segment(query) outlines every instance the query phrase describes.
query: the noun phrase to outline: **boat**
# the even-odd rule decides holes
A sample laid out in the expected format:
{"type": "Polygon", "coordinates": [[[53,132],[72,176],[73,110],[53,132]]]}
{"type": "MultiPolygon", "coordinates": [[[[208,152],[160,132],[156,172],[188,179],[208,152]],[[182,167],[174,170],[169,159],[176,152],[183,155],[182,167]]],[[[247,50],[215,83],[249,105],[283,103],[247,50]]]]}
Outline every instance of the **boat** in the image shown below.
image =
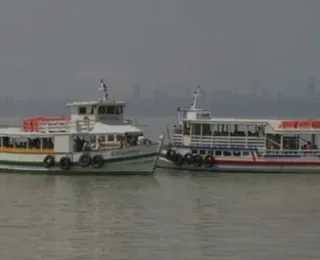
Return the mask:
{"type": "Polygon", "coordinates": [[[160,135],[158,140],[153,142],[146,138],[142,130],[133,124],[133,120],[123,118],[126,105],[125,101],[109,100],[106,84],[101,80],[101,90],[104,95],[93,101],[77,101],[66,104],[70,111],[70,115],[53,117],[46,116],[25,118],[21,126],[0,128],[0,170],[6,172],[19,172],[71,174],[94,174],[98,175],[111,174],[153,174],[163,141],[165,136],[160,135]]]}
{"type": "Polygon", "coordinates": [[[173,127],[172,131],[166,129],[169,142],[161,151],[157,167],[171,169],[189,171],[259,173],[320,173],[320,152],[318,145],[320,130],[320,119],[271,119],[227,118],[213,117],[210,110],[197,108],[197,100],[200,95],[199,85],[194,94],[191,106],[185,109],[178,108],[177,126],[173,127]]]}

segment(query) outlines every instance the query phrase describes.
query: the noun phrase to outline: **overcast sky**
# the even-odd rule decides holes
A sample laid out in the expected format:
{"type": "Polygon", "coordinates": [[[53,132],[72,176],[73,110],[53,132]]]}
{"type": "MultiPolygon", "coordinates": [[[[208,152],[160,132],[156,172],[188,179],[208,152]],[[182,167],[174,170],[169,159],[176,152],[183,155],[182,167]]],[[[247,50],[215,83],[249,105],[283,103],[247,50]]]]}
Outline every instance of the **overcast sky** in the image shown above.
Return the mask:
{"type": "Polygon", "coordinates": [[[0,80],[1,96],[12,95],[18,98],[43,97],[58,99],[65,96],[78,98],[95,97],[100,78],[104,78],[113,95],[122,96],[131,95],[133,84],[140,83],[147,96],[156,87],[173,95],[178,94],[184,86],[191,87],[199,84],[210,90],[229,89],[236,88],[238,92],[251,92],[251,80],[256,80],[260,86],[266,87],[271,91],[299,92],[307,83],[308,77],[320,75],[320,0],[145,0],[0,0],[0,80]]]}

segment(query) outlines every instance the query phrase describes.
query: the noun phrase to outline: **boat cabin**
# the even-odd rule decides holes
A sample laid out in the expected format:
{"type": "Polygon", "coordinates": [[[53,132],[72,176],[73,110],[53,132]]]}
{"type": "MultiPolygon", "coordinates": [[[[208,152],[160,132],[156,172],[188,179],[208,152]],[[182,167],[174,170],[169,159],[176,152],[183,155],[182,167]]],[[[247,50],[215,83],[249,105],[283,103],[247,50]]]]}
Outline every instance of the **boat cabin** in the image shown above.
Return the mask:
{"type": "MultiPolygon", "coordinates": [[[[89,147],[98,149],[103,148],[117,148],[125,143],[126,144],[134,145],[138,136],[142,135],[142,131],[130,123],[133,121],[124,118],[124,111],[126,103],[122,101],[113,100],[109,100],[107,90],[105,84],[101,81],[101,89],[104,93],[103,97],[95,101],[72,102],[67,104],[70,110],[70,116],[44,117],[34,117],[24,119],[22,128],[8,128],[0,129],[0,151],[15,151],[19,152],[23,151],[30,152],[48,153],[53,150],[57,152],[58,147],[64,147],[64,151],[66,151],[63,143],[71,144],[77,147],[76,150],[81,150],[84,143],[88,143],[89,147]]],[[[68,151],[75,151],[71,147],[68,151]]]]}
{"type": "Polygon", "coordinates": [[[248,151],[254,150],[258,150],[264,153],[294,153],[307,151],[313,151],[320,155],[318,150],[320,131],[320,120],[281,120],[259,119],[221,118],[212,117],[210,111],[205,109],[198,109],[196,106],[197,98],[200,94],[198,87],[190,107],[185,109],[178,108],[178,126],[174,126],[171,142],[174,146],[185,148],[191,148],[193,153],[205,154],[208,152],[212,153],[213,148],[218,155],[224,155],[228,156],[234,153],[240,155],[239,150],[244,154],[249,155],[248,151]]]}

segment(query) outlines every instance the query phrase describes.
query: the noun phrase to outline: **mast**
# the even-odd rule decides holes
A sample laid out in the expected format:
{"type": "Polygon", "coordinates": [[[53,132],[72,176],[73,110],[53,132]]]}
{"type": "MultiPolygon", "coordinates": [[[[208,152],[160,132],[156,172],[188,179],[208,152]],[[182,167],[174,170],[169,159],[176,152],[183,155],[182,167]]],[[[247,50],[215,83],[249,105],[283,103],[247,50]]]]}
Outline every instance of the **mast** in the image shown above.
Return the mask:
{"type": "Polygon", "coordinates": [[[197,100],[200,95],[201,97],[200,90],[200,85],[198,85],[198,86],[195,92],[194,92],[191,106],[191,110],[195,110],[196,108],[197,100]]]}
{"type": "Polygon", "coordinates": [[[108,98],[107,87],[102,78],[100,82],[101,86],[99,89],[100,91],[101,89],[104,93],[103,100],[107,100],[108,98]]]}

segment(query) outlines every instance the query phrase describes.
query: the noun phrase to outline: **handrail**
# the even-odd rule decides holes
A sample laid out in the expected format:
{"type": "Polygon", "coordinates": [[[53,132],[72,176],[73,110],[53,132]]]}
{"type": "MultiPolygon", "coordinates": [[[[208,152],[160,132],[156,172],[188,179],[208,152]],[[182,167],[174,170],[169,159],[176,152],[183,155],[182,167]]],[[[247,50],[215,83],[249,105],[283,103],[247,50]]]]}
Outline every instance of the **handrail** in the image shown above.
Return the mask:
{"type": "Polygon", "coordinates": [[[269,138],[266,138],[267,141],[269,141],[279,147],[281,147],[281,144],[280,144],[269,138]]]}
{"type": "Polygon", "coordinates": [[[265,150],[258,153],[262,155],[263,156],[276,156],[274,157],[281,156],[286,156],[290,155],[295,156],[300,156],[307,157],[314,156],[319,157],[320,155],[320,150],[313,150],[309,151],[303,150],[265,150]]]}

